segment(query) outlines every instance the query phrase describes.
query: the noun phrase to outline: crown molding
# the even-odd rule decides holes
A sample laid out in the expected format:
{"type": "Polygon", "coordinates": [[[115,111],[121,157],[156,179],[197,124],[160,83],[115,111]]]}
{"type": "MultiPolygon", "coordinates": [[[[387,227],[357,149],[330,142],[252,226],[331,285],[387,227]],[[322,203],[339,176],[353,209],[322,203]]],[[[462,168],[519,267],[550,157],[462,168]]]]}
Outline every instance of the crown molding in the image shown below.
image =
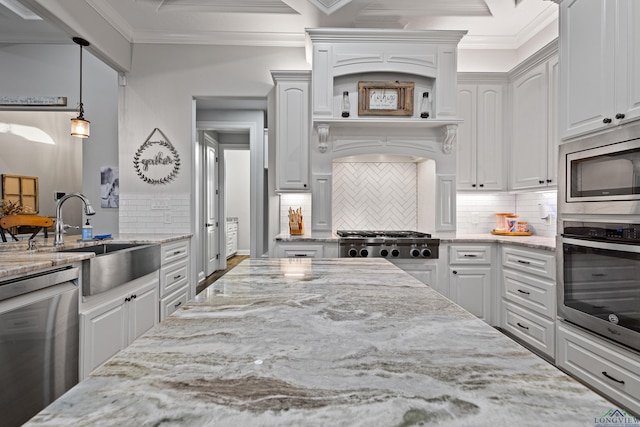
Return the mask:
{"type": "Polygon", "coordinates": [[[90,6],[129,42],[133,42],[133,30],[122,16],[118,13],[113,8],[106,0],[85,0],[88,5],[90,6]]]}
{"type": "Polygon", "coordinates": [[[308,0],[310,3],[327,15],[330,15],[339,9],[348,4],[353,0],[308,0]]]}
{"type": "Polygon", "coordinates": [[[248,32],[209,31],[191,32],[186,34],[145,31],[147,32],[134,32],[132,42],[134,43],[165,44],[219,45],[242,46],[285,47],[305,47],[306,43],[305,35],[301,33],[270,33],[248,32]]]}
{"type": "Polygon", "coordinates": [[[426,30],[422,31],[416,30],[376,29],[369,29],[347,28],[340,29],[334,28],[307,28],[306,31],[310,38],[314,42],[349,43],[403,42],[406,43],[443,43],[458,44],[467,31],[445,30],[426,30]]]}

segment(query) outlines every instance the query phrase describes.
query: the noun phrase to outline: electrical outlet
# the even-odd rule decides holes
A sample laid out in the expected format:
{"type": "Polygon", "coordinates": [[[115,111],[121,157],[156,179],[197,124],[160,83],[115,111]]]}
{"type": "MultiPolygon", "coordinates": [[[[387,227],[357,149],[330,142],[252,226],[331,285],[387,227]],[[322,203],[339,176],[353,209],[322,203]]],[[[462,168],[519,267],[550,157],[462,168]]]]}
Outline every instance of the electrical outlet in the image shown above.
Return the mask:
{"type": "Polygon", "coordinates": [[[171,217],[171,213],[169,212],[165,212],[164,215],[164,223],[166,224],[170,224],[172,222],[171,217]]]}

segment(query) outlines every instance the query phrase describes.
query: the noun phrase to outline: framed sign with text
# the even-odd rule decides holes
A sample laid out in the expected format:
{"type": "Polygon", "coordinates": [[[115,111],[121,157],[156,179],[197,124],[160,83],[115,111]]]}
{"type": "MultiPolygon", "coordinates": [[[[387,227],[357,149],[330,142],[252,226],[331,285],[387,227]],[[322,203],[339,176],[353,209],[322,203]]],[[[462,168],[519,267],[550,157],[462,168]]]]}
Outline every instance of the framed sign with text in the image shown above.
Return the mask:
{"type": "Polygon", "coordinates": [[[168,139],[160,129],[155,128],[143,144],[139,148],[134,156],[133,163],[136,170],[137,174],[144,182],[155,185],[160,184],[166,184],[173,180],[177,175],[180,167],[180,159],[177,151],[168,139]]]}
{"type": "Polygon", "coordinates": [[[358,114],[361,116],[373,115],[380,116],[413,116],[413,105],[415,82],[409,82],[392,81],[384,82],[368,82],[362,81],[358,83],[358,114]]]}

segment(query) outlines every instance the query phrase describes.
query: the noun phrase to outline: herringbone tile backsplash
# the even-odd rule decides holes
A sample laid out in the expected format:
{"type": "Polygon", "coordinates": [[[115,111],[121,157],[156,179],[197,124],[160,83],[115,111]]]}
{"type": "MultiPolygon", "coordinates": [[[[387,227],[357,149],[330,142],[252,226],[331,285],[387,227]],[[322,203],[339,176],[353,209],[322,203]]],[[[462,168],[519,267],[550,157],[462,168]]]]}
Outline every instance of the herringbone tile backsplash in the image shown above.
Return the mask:
{"type": "Polygon", "coordinates": [[[334,230],[346,229],[357,230],[417,230],[417,167],[415,163],[384,163],[333,163],[333,170],[332,217],[334,230]]]}

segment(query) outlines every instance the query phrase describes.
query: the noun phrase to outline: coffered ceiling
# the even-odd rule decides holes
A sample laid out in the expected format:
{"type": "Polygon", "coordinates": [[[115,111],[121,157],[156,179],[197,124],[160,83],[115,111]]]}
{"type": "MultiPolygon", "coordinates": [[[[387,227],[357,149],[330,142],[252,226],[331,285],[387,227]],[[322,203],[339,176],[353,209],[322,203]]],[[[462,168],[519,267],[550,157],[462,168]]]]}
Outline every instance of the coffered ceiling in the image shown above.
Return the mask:
{"type": "MultiPolygon", "coordinates": [[[[305,46],[305,28],[332,27],[348,28],[353,27],[371,28],[468,30],[459,47],[463,49],[516,49],[540,31],[557,20],[557,5],[551,1],[539,0],[72,0],[87,4],[131,43],[173,43],[272,46],[305,46]]],[[[39,20],[29,12],[29,8],[42,0],[0,0],[0,43],[70,43],[70,37],[44,20],[39,20]]],[[[63,4],[63,0],[50,0],[63,4]]]]}

